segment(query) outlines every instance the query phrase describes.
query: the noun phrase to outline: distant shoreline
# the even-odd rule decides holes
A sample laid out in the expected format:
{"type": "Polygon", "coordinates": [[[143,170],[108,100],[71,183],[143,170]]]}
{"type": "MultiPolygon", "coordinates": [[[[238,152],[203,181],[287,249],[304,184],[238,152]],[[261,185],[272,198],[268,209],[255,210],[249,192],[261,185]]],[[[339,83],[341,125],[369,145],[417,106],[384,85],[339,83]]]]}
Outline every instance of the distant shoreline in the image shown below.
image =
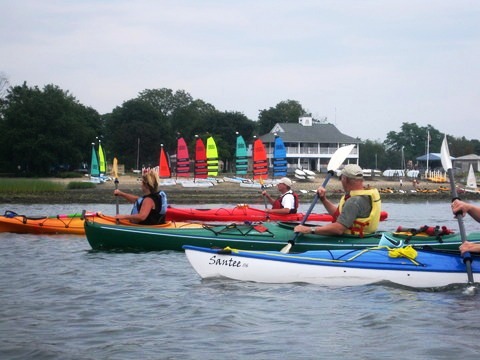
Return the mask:
{"type": "MultiPolygon", "coordinates": [[[[234,204],[238,203],[263,204],[263,200],[260,194],[260,189],[241,187],[238,183],[223,182],[211,187],[186,188],[178,184],[160,187],[167,193],[170,204],[234,204]]],[[[59,204],[78,203],[107,204],[115,202],[113,192],[115,185],[113,181],[109,181],[103,184],[96,185],[94,189],[55,191],[57,192],[10,194],[0,194],[0,203],[15,204],[59,204]]],[[[412,184],[404,181],[401,187],[399,181],[371,180],[366,179],[364,185],[379,188],[383,200],[410,200],[414,201],[435,200],[444,200],[449,201],[451,197],[450,191],[439,191],[441,186],[449,188],[448,184],[442,184],[426,182],[421,182],[419,188],[429,192],[411,192],[414,188],[412,184]],[[392,193],[383,193],[383,189],[391,189],[392,193]],[[400,194],[399,190],[405,192],[400,194]]],[[[311,182],[295,182],[292,189],[298,193],[302,203],[308,203],[312,201],[314,196],[314,190],[323,183],[324,177],[319,177],[311,182]]],[[[136,176],[126,176],[119,177],[119,188],[125,191],[141,195],[139,183],[136,176]]],[[[334,178],[327,184],[327,196],[333,199],[338,199],[342,194],[342,189],[339,180],[334,178]]],[[[470,193],[460,194],[463,199],[479,199],[480,195],[470,193]]],[[[68,179],[47,179],[56,182],[68,183],[76,180],[68,179]]],[[[266,189],[274,196],[279,193],[274,186],[266,189]]]]}

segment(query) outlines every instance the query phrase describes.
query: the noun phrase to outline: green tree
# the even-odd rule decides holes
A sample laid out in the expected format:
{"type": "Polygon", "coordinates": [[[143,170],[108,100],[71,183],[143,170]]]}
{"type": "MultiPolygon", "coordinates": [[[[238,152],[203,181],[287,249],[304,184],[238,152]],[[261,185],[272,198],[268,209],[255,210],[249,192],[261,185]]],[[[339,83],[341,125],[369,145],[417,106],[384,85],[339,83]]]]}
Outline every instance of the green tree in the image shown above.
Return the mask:
{"type": "Polygon", "coordinates": [[[219,149],[219,159],[223,160],[225,164],[225,171],[231,171],[231,165],[234,161],[236,149],[236,143],[237,131],[247,140],[252,138],[256,124],[247,118],[244,114],[237,112],[219,112],[217,111],[212,113],[208,117],[208,131],[214,138],[217,144],[217,148],[219,149]]]}
{"type": "Polygon", "coordinates": [[[154,108],[166,117],[170,116],[177,110],[189,106],[193,101],[192,96],[188,93],[182,90],[179,90],[174,93],[172,89],[162,88],[160,89],[146,89],[139,93],[138,99],[144,101],[148,103],[154,108]]]}
{"type": "Polygon", "coordinates": [[[126,102],[120,107],[116,107],[106,118],[106,126],[111,144],[111,150],[120,163],[125,164],[125,168],[127,169],[136,167],[137,154],[140,162],[139,166],[157,166],[159,162],[159,156],[161,144],[165,144],[165,149],[170,149],[173,145],[174,139],[169,122],[166,116],[149,103],[140,99],[134,99],[126,102]],[[137,153],[139,147],[141,150],[137,153]],[[140,139],[140,147],[138,145],[140,139]]]}
{"type": "Polygon", "coordinates": [[[367,140],[359,145],[360,151],[360,155],[359,164],[362,168],[369,169],[384,169],[389,166],[387,165],[388,160],[386,156],[383,144],[377,141],[367,140]]]}
{"type": "Polygon", "coordinates": [[[425,154],[428,152],[439,152],[443,139],[443,135],[436,129],[430,125],[424,127],[420,127],[414,123],[408,123],[404,122],[401,127],[401,132],[390,131],[387,135],[387,137],[384,143],[387,156],[391,163],[388,167],[394,168],[398,168],[401,166],[402,152],[403,151],[404,162],[408,163],[410,159],[415,165],[416,158],[425,154]]]}
{"type": "Polygon", "coordinates": [[[81,105],[73,96],[54,85],[46,85],[42,90],[37,87],[31,88],[25,83],[21,86],[17,86],[10,89],[6,97],[2,114],[0,141],[2,147],[0,163],[4,172],[19,172],[23,174],[40,176],[49,175],[62,164],[66,168],[78,167],[82,161],[89,161],[90,155],[91,142],[102,132],[102,125],[99,114],[94,110],[81,105]]]}
{"type": "Polygon", "coordinates": [[[180,107],[173,111],[170,117],[174,134],[180,134],[185,138],[188,143],[193,140],[196,134],[204,133],[211,130],[212,125],[209,121],[210,117],[218,111],[211,105],[201,100],[195,100],[186,106],[180,107]]]}
{"type": "Polygon", "coordinates": [[[260,110],[259,117],[257,127],[258,134],[262,135],[269,132],[273,127],[277,123],[298,123],[299,117],[304,116],[306,112],[298,101],[292,100],[288,100],[278,103],[273,109],[272,107],[267,110],[260,110]]]}
{"type": "Polygon", "coordinates": [[[458,157],[475,153],[477,153],[479,144],[478,140],[469,140],[464,137],[456,138],[457,137],[448,136],[447,138],[449,145],[450,154],[455,157],[458,157]]]}

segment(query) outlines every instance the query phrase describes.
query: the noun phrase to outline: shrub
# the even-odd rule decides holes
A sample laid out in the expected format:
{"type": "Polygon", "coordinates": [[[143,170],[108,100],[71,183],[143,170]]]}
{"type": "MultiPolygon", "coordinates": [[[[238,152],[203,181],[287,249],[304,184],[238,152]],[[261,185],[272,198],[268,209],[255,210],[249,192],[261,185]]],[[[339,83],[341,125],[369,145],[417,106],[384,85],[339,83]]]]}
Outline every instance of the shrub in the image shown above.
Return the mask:
{"type": "Polygon", "coordinates": [[[67,186],[67,189],[88,189],[95,188],[96,186],[96,184],[91,182],[86,182],[72,181],[74,182],[69,182],[67,186]]]}

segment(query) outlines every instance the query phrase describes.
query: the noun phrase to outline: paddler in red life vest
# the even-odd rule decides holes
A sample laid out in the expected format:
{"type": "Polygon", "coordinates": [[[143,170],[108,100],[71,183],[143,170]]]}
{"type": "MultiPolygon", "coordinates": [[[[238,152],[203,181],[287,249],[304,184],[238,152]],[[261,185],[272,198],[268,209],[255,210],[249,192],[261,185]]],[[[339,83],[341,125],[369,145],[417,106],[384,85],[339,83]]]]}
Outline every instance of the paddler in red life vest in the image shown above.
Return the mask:
{"type": "Polygon", "coordinates": [[[333,216],[335,222],[322,226],[312,227],[301,225],[297,225],[294,229],[295,232],[306,234],[331,235],[339,235],[346,234],[355,235],[361,237],[365,235],[376,231],[379,223],[381,210],[381,202],[378,190],[374,188],[364,188],[363,179],[363,172],[362,168],[354,164],[347,164],[341,172],[340,178],[345,194],[341,199],[338,206],[327,199],[326,194],[326,190],[321,186],[317,189],[317,193],[320,199],[328,213],[333,216]]]}
{"type": "Polygon", "coordinates": [[[281,195],[277,199],[273,199],[266,191],[262,191],[262,195],[269,201],[272,206],[272,209],[266,209],[266,213],[287,214],[296,214],[298,207],[298,195],[291,190],[292,182],[288,177],[284,177],[279,180],[277,184],[277,188],[281,195]]]}

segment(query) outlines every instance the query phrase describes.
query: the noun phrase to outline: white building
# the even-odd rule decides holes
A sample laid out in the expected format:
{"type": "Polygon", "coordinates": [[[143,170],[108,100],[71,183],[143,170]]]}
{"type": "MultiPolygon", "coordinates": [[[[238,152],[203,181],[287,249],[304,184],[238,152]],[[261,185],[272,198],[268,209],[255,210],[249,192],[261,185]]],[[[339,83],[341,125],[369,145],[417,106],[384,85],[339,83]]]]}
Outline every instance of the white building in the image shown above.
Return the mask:
{"type": "Polygon", "coordinates": [[[271,166],[275,137],[275,133],[282,139],[286,147],[287,155],[288,167],[293,169],[298,168],[303,168],[308,170],[325,172],[329,161],[332,155],[338,148],[346,145],[355,144],[356,146],[347,158],[345,162],[347,164],[351,163],[358,164],[359,154],[358,145],[362,141],[342,133],[332,124],[321,123],[315,121],[310,117],[301,117],[298,123],[277,123],[268,134],[262,135],[260,138],[264,144],[268,154],[270,164],[271,166]]]}

